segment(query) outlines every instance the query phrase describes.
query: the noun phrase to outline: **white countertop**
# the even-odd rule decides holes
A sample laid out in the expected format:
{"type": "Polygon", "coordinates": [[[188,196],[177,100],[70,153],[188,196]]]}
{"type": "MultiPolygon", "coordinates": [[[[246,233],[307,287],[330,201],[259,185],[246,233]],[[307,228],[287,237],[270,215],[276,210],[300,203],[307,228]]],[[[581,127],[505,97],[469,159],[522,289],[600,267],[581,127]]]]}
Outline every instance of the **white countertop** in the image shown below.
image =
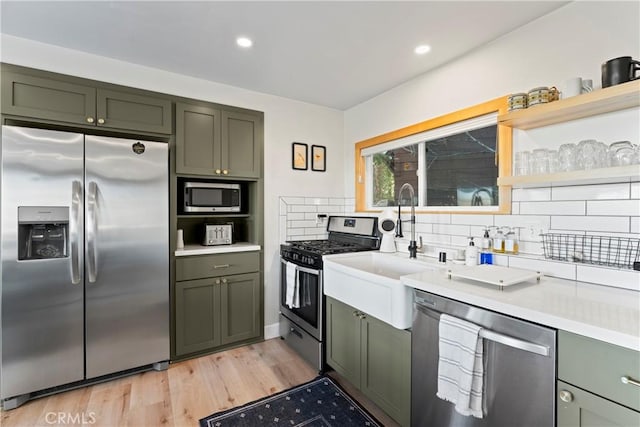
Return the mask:
{"type": "Polygon", "coordinates": [[[184,249],[179,249],[174,252],[176,257],[183,256],[213,254],[240,252],[258,251],[262,248],[260,245],[244,242],[239,242],[229,245],[204,246],[202,245],[185,245],[184,249]]]}
{"type": "Polygon", "coordinates": [[[508,287],[501,290],[494,286],[460,278],[448,279],[445,269],[401,276],[401,282],[407,286],[529,321],[593,338],[624,347],[640,351],[640,292],[629,290],[547,277],[543,277],[539,283],[533,280],[508,287]]]}

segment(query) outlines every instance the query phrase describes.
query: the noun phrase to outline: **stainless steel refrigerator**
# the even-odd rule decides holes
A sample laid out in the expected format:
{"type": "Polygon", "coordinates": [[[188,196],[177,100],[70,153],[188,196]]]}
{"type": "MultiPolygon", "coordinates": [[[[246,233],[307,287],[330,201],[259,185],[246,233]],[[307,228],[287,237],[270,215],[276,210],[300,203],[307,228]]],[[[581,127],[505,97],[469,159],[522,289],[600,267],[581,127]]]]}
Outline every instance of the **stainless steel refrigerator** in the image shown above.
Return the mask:
{"type": "Polygon", "coordinates": [[[6,410],[23,403],[32,393],[144,366],[166,370],[169,353],[168,149],[166,143],[116,138],[2,125],[1,167],[1,232],[0,377],[0,396],[6,410]]]}

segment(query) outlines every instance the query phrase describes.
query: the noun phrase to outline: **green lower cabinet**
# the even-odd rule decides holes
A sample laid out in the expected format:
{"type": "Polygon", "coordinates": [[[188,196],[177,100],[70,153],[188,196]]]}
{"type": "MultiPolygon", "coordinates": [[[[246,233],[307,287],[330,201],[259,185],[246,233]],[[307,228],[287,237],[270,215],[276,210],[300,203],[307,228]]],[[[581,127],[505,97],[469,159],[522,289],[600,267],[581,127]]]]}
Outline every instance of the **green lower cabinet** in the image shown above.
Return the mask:
{"type": "Polygon", "coordinates": [[[410,426],[411,356],[411,335],[409,331],[397,329],[346,304],[327,297],[327,333],[326,360],[329,365],[360,390],[402,426],[410,426]]]}
{"type": "Polygon", "coordinates": [[[220,326],[220,313],[217,308],[220,304],[220,285],[216,283],[220,279],[208,279],[194,280],[176,283],[176,355],[182,355],[202,351],[221,345],[220,326]]]}
{"type": "Polygon", "coordinates": [[[175,336],[176,356],[180,357],[189,354],[213,350],[217,347],[261,337],[260,273],[249,273],[228,276],[176,282],[176,303],[175,336]]]}
{"type": "Polygon", "coordinates": [[[640,426],[640,413],[628,408],[558,380],[557,385],[557,427],[635,427],[640,426]]]}
{"type": "Polygon", "coordinates": [[[411,332],[397,329],[373,317],[367,315],[362,318],[361,343],[361,377],[360,386],[361,390],[394,419],[404,426],[410,425],[411,400],[410,396],[411,388],[411,332]]]}
{"type": "Polygon", "coordinates": [[[260,326],[260,301],[261,297],[260,292],[260,278],[259,273],[252,273],[248,274],[243,274],[222,278],[221,293],[221,340],[223,345],[258,337],[261,335],[260,326]]]}

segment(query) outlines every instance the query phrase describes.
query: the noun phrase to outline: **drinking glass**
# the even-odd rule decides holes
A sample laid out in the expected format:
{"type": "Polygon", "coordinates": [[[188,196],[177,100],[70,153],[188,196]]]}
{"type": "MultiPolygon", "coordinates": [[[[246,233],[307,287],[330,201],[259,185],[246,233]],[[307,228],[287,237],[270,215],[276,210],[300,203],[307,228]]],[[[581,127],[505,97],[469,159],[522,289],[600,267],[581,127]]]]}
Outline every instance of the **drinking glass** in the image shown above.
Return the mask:
{"type": "Polygon", "coordinates": [[[549,172],[549,150],[545,149],[535,149],[532,153],[533,164],[532,173],[535,174],[545,174],[549,172]]]}
{"type": "Polygon", "coordinates": [[[514,158],[514,175],[521,176],[530,174],[530,161],[531,153],[528,151],[523,151],[521,152],[516,152],[514,158]]]}
{"type": "Polygon", "coordinates": [[[600,150],[598,146],[598,142],[595,140],[583,140],[578,143],[578,165],[579,169],[587,170],[597,168],[600,166],[601,162],[598,158],[598,154],[600,150]]]}
{"type": "Polygon", "coordinates": [[[557,150],[549,150],[548,155],[549,173],[554,173],[559,172],[561,171],[560,166],[559,154],[557,150]]]}
{"type": "Polygon", "coordinates": [[[623,166],[633,164],[635,160],[636,156],[636,151],[634,146],[631,142],[627,141],[618,141],[610,144],[607,151],[608,152],[609,166],[623,166]]]}
{"type": "Polygon", "coordinates": [[[576,144],[570,143],[560,145],[558,152],[559,162],[559,171],[570,171],[577,170],[578,165],[577,160],[577,148],[576,144]]]}

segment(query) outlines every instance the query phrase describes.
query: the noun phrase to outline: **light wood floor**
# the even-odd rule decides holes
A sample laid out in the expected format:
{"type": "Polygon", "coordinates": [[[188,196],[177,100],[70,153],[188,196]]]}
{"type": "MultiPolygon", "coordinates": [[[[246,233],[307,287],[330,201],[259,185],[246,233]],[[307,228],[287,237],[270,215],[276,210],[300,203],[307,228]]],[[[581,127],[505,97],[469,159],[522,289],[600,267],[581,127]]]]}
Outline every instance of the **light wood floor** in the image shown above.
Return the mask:
{"type": "MultiPolygon", "coordinates": [[[[173,364],[165,371],[159,372],[151,371],[87,387],[33,400],[14,410],[1,412],[0,425],[4,427],[58,426],[98,426],[115,427],[198,426],[198,420],[213,413],[250,402],[310,380],[317,376],[317,372],[277,338],[259,343],[173,364]]],[[[386,426],[397,425],[367,399],[335,375],[333,375],[350,394],[364,406],[386,426]]]]}

